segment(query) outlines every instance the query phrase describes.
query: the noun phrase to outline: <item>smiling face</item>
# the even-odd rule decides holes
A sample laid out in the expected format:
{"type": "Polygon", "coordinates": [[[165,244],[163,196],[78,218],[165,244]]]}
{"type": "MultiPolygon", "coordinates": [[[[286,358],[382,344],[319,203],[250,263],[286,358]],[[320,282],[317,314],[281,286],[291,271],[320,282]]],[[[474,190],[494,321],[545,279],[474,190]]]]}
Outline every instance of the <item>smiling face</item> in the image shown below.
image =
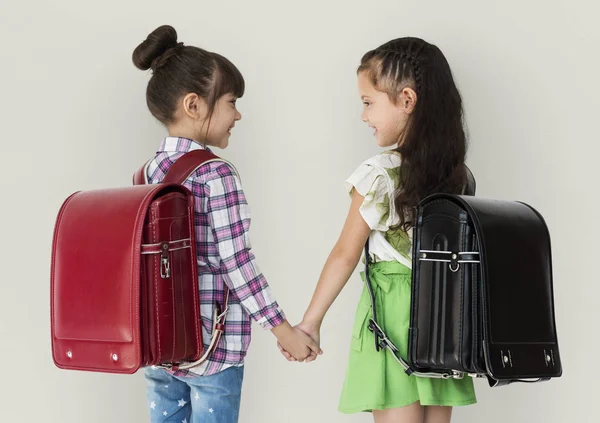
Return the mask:
{"type": "Polygon", "coordinates": [[[237,98],[232,94],[227,94],[219,98],[215,106],[214,112],[210,121],[210,125],[207,133],[205,133],[205,143],[208,145],[217,147],[223,149],[227,147],[229,143],[229,138],[231,135],[231,131],[237,121],[239,121],[242,117],[241,113],[237,110],[236,105],[237,98]]]}
{"type": "Polygon", "coordinates": [[[215,103],[212,114],[211,114],[206,100],[194,93],[189,93],[179,102],[179,106],[176,113],[176,118],[172,124],[168,125],[169,135],[174,136],[188,138],[194,140],[200,144],[217,147],[223,149],[228,146],[232,128],[242,117],[236,106],[237,97],[231,93],[221,96],[215,103]]]}
{"type": "Polygon", "coordinates": [[[390,97],[387,93],[377,90],[370,80],[369,76],[367,72],[360,72],[358,75],[358,88],[360,97],[363,104],[363,111],[361,115],[361,119],[374,129],[374,134],[378,146],[383,147],[388,147],[401,143],[409,117],[413,110],[416,102],[416,93],[410,88],[406,88],[401,91],[396,102],[391,101],[390,97]]]}

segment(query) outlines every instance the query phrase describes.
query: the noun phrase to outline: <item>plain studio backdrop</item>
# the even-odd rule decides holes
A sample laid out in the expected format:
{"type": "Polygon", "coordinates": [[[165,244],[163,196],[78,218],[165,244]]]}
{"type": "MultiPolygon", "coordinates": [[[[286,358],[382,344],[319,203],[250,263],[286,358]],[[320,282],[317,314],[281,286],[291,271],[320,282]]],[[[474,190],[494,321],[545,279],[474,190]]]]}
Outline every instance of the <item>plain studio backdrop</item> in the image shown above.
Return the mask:
{"type": "MultiPolygon", "coordinates": [[[[596,265],[600,235],[598,189],[599,42],[598,4],[584,0],[427,1],[244,1],[30,1],[4,0],[0,5],[0,117],[2,125],[0,276],[0,360],[3,376],[0,386],[0,422],[142,422],[148,419],[143,373],[128,376],[58,370],[51,358],[49,296],[51,244],[56,213],[67,196],[76,190],[129,185],[133,171],[153,154],[166,132],[148,112],[144,96],[149,74],[136,69],[131,62],[132,51],[157,25],[173,24],[183,42],[221,53],[237,64],[247,81],[246,95],[238,102],[243,118],[234,130],[229,149],[217,152],[238,166],[253,214],[252,239],[257,260],[292,324],[301,318],[327,256],[340,231],[350,203],[343,182],[361,161],[379,152],[368,126],[361,122],[355,71],[363,53],[395,37],[418,36],[438,45],[447,57],[464,100],[470,143],[468,162],[478,181],[478,196],[525,201],[539,210],[547,220],[552,238],[557,326],[565,376],[543,384],[488,388],[486,381],[477,381],[478,405],[455,409],[454,422],[600,422],[597,400],[599,392],[593,365],[599,352],[600,280],[596,265]]],[[[347,360],[354,311],[362,285],[356,272],[326,318],[322,331],[323,356],[311,364],[287,363],[277,350],[274,336],[254,325],[254,340],[247,359],[240,422],[301,422],[370,422],[370,414],[344,416],[336,411],[347,360]]]]}

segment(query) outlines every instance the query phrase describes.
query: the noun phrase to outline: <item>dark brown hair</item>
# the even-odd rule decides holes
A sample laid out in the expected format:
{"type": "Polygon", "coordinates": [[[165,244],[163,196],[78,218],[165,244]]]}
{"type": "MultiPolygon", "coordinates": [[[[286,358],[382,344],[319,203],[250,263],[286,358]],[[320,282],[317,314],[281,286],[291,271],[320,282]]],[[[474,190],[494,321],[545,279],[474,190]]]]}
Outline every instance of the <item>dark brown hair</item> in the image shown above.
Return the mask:
{"type": "Polygon", "coordinates": [[[399,142],[401,142],[397,150],[402,155],[402,163],[399,170],[400,184],[396,191],[395,205],[400,218],[400,224],[396,227],[406,231],[415,225],[416,207],[419,201],[429,195],[437,192],[460,193],[466,181],[465,159],[467,146],[465,132],[463,126],[463,111],[461,97],[453,79],[449,64],[439,48],[418,38],[406,37],[392,40],[365,54],[358,69],[358,73],[364,72],[378,91],[387,93],[391,101],[395,104],[401,91],[408,86],[417,92],[417,102],[399,142]]]}
{"type": "Polygon", "coordinates": [[[171,26],[165,25],[156,29],[134,50],[132,58],[135,66],[142,70],[152,69],[152,76],[148,84],[146,94],[147,104],[153,116],[166,126],[173,122],[177,103],[181,97],[189,93],[194,93],[206,100],[208,107],[208,119],[209,124],[217,102],[222,96],[230,93],[239,98],[243,96],[245,88],[244,78],[238,69],[226,58],[216,53],[210,52],[194,46],[185,46],[177,40],[177,31],[171,26]]]}

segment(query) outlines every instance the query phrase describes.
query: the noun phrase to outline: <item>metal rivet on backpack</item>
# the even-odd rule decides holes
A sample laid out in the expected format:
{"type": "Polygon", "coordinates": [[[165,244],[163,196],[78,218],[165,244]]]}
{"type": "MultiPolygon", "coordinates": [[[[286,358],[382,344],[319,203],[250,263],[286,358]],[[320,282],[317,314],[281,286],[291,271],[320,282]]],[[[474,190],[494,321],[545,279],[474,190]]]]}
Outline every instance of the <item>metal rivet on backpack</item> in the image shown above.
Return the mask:
{"type": "Polygon", "coordinates": [[[452,254],[452,259],[456,259],[457,258],[457,254],[452,254]]]}
{"type": "Polygon", "coordinates": [[[505,355],[503,358],[504,362],[507,363],[508,363],[509,359],[509,357],[505,355]]]}
{"type": "Polygon", "coordinates": [[[68,351],[67,353],[67,357],[70,358],[72,358],[73,354],[72,355],[72,351],[68,351]]]}
{"type": "Polygon", "coordinates": [[[426,253],[422,253],[421,256],[422,258],[426,258],[427,256],[427,254],[426,253]]]}
{"type": "Polygon", "coordinates": [[[113,361],[117,361],[118,359],[118,355],[116,354],[112,354],[112,357],[113,361]]]}
{"type": "Polygon", "coordinates": [[[545,359],[546,357],[546,362],[550,362],[551,361],[551,357],[550,355],[546,355],[545,359]]]}
{"type": "Polygon", "coordinates": [[[164,244],[162,248],[165,250],[168,249],[168,244],[164,244]]]}

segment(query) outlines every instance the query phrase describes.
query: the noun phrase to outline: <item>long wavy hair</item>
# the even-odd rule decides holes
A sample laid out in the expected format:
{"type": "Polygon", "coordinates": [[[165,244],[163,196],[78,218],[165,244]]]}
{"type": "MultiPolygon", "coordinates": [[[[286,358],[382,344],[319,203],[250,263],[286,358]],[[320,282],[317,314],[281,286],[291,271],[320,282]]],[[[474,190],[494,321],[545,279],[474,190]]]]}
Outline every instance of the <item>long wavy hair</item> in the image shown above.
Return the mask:
{"type": "Polygon", "coordinates": [[[379,91],[387,93],[391,101],[395,104],[404,88],[411,87],[417,94],[416,105],[399,140],[398,151],[403,159],[399,170],[400,182],[395,194],[395,206],[401,220],[397,228],[407,231],[416,224],[416,207],[420,200],[435,192],[460,193],[466,180],[465,160],[467,144],[463,123],[463,110],[461,96],[455,84],[449,64],[439,48],[418,38],[406,37],[392,40],[365,54],[357,71],[368,76],[374,87],[379,91]]]}

